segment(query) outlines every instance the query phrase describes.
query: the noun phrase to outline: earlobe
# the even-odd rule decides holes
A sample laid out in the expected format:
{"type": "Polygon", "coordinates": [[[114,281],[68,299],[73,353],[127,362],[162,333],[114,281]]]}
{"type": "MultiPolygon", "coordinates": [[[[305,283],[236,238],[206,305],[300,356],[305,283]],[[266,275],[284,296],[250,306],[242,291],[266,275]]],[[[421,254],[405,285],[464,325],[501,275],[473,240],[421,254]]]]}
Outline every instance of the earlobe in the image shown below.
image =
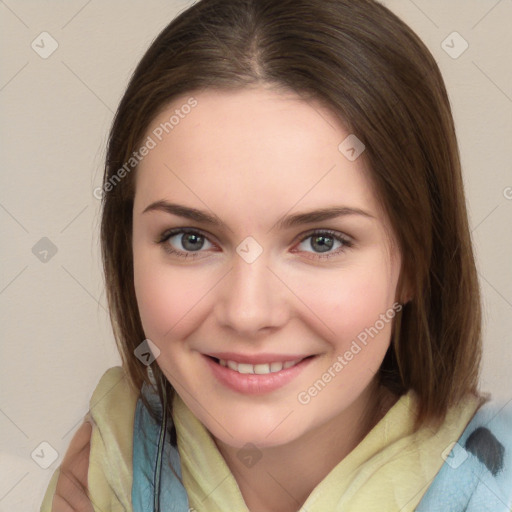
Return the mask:
{"type": "Polygon", "coordinates": [[[406,305],[414,299],[413,295],[410,291],[406,291],[408,292],[403,293],[400,298],[400,303],[403,307],[404,306],[406,305]]]}
{"type": "Polygon", "coordinates": [[[413,300],[414,296],[413,290],[409,279],[404,275],[403,283],[399,286],[398,291],[399,289],[398,298],[398,302],[403,306],[404,306],[413,300]]]}
{"type": "Polygon", "coordinates": [[[403,294],[402,292],[400,304],[401,303],[403,307],[414,299],[412,292],[408,289],[403,291],[405,292],[403,294]]]}

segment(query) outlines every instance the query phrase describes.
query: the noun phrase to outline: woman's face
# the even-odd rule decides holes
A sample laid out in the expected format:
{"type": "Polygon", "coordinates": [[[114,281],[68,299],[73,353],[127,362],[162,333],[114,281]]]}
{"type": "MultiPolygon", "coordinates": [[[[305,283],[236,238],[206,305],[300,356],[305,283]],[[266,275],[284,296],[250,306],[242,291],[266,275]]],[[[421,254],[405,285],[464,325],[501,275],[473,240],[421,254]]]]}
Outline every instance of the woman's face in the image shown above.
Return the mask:
{"type": "Polygon", "coordinates": [[[135,289],[144,332],[160,351],[156,362],[187,405],[216,438],[236,448],[250,442],[261,447],[283,445],[340,417],[359,401],[368,401],[368,390],[389,345],[393,317],[400,306],[394,303],[401,258],[389,234],[388,222],[374,194],[362,158],[355,158],[361,147],[351,138],[339,147],[349,135],[330,111],[290,93],[286,95],[262,87],[231,92],[209,91],[182,96],[155,118],[144,137],[145,151],[137,170],[133,220],[133,244],[135,289]]]}

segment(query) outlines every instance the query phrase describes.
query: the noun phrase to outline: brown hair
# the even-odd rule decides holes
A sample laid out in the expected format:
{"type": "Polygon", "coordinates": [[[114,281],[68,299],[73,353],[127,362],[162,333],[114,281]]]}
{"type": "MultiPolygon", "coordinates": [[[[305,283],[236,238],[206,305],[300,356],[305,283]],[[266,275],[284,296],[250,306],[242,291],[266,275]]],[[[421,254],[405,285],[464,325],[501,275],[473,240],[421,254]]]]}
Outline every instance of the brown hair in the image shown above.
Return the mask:
{"type": "MultiPolygon", "coordinates": [[[[413,31],[384,6],[371,0],[201,0],[175,18],[156,38],[136,68],[118,108],[109,137],[102,202],[101,243],[108,301],[116,341],[131,382],[137,391],[148,379],[147,368],[134,355],[134,350],[145,339],[135,297],[131,240],[135,171],[128,174],[114,188],[106,185],[136,150],[154,116],[179,95],[211,88],[227,90],[261,84],[296,92],[306,99],[319,100],[338,116],[341,122],[366,145],[364,157],[379,197],[390,220],[403,259],[398,291],[408,282],[412,298],[395,319],[392,342],[381,367],[380,381],[399,395],[412,388],[420,399],[416,428],[428,420],[441,422],[448,408],[466,394],[477,391],[481,352],[481,312],[480,297],[468,223],[458,149],[450,106],[443,80],[434,58],[413,31]]],[[[174,392],[156,364],[152,365],[160,400],[174,392]]],[[[170,415],[172,399],[165,405],[170,415]]]]}

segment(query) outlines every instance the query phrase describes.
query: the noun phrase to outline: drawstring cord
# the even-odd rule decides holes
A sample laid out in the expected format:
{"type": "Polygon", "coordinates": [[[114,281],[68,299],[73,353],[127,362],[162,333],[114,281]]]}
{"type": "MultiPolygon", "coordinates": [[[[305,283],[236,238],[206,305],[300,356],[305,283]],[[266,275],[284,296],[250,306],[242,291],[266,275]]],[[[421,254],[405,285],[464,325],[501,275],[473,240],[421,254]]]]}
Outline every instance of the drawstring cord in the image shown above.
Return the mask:
{"type": "Polygon", "coordinates": [[[162,460],[162,455],[164,451],[165,438],[167,429],[167,397],[165,383],[162,387],[163,391],[163,401],[162,420],[160,429],[157,453],[154,476],[154,512],[160,512],[160,492],[161,482],[162,460]]]}

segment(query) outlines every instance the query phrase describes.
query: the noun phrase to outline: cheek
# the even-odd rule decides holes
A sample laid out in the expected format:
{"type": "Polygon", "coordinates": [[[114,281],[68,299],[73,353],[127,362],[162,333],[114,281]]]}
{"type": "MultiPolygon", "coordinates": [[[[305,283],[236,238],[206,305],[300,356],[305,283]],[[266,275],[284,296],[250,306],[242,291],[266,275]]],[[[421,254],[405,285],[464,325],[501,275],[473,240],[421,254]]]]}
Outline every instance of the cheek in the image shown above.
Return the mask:
{"type": "Polygon", "coordinates": [[[361,265],[361,268],[352,268],[348,271],[343,270],[326,274],[325,279],[319,280],[317,276],[302,281],[300,296],[305,305],[317,314],[318,320],[326,327],[325,331],[330,339],[342,340],[346,343],[348,338],[355,336],[364,329],[371,326],[393,305],[396,280],[394,276],[390,275],[389,268],[381,268],[377,265],[370,267],[361,265]]]}
{"type": "MultiPolygon", "coordinates": [[[[366,261],[361,260],[359,264],[338,272],[332,272],[322,280],[325,285],[319,286],[320,282],[313,278],[306,280],[304,301],[318,316],[325,341],[330,344],[330,352],[324,368],[331,392],[338,396],[341,404],[347,405],[352,398],[362,392],[378,371],[389,345],[395,313],[394,300],[398,270],[381,254],[374,254],[366,261]]],[[[329,400],[330,393],[325,393],[318,403],[329,400]]]]}
{"type": "Polygon", "coordinates": [[[166,339],[186,336],[187,331],[193,322],[197,322],[197,317],[201,311],[200,305],[208,290],[207,282],[199,278],[198,273],[193,274],[189,269],[172,268],[153,255],[144,254],[134,252],[134,283],[137,302],[145,335],[159,345],[166,339]]]}

